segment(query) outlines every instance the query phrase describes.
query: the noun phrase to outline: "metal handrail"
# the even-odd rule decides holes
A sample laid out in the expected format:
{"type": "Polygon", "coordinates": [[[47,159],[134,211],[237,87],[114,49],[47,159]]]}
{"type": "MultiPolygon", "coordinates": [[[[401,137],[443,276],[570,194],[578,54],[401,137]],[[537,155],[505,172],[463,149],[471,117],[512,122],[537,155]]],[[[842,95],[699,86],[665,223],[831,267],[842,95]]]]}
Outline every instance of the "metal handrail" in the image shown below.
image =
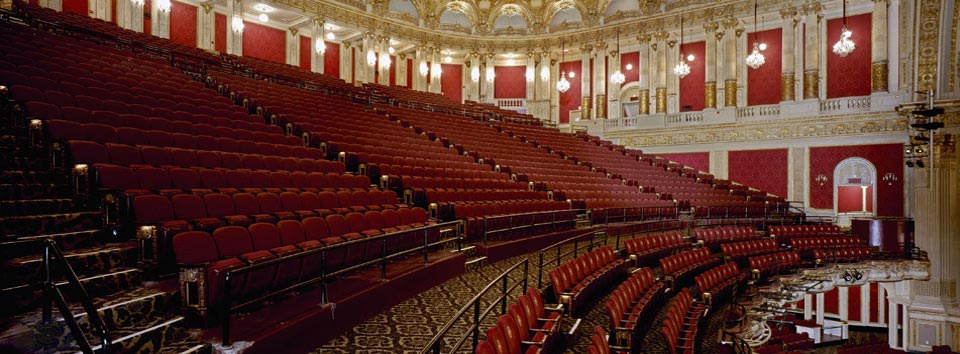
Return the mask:
{"type": "Polygon", "coordinates": [[[67,278],[68,283],[76,289],[80,301],[90,321],[100,337],[101,341],[101,352],[108,353],[111,344],[108,327],[97,310],[83,285],[57,245],[52,239],[46,238],[41,241],[43,248],[43,268],[44,280],[42,284],[43,296],[42,322],[48,325],[52,320],[52,302],[56,302],[60,312],[71,331],[71,333],[84,353],[90,353],[94,352],[83,333],[57,284],[53,279],[53,272],[50,263],[54,261],[67,278]]]}
{"type": "Polygon", "coordinates": [[[557,220],[557,215],[561,213],[569,213],[573,212],[574,216],[578,213],[584,212],[584,209],[565,209],[558,210],[510,214],[487,216],[482,217],[483,221],[483,244],[487,244],[491,235],[503,232],[508,232],[523,229],[563,223],[575,222],[575,219],[567,220],[557,220]],[[519,225],[514,225],[514,218],[533,216],[535,221],[537,215],[544,215],[549,213],[552,218],[551,221],[539,223],[535,222],[531,223],[523,223],[519,225]],[[508,219],[507,227],[489,230],[488,226],[492,220],[497,220],[500,219],[508,219]]]}
{"type": "MultiPolygon", "coordinates": [[[[567,256],[572,254],[574,259],[577,257],[580,249],[580,238],[584,235],[578,235],[573,237],[553,244],[542,249],[538,253],[538,261],[537,290],[542,289],[542,285],[544,266],[551,263],[555,263],[558,267],[562,259],[567,256]],[[573,247],[571,250],[561,251],[564,246],[573,243],[573,247]],[[550,259],[545,259],[544,255],[548,252],[556,254],[550,259]]],[[[592,237],[586,245],[586,250],[589,251],[597,247],[601,247],[606,244],[606,233],[601,242],[597,242],[598,237],[592,237]]],[[[587,231],[596,235],[597,231],[592,230],[587,231]]]]}
{"type": "Polygon", "coordinates": [[[424,264],[428,262],[428,252],[430,248],[454,241],[458,242],[458,249],[462,238],[460,234],[460,220],[441,223],[405,230],[345,242],[296,253],[226,271],[222,274],[223,280],[224,295],[221,306],[222,334],[221,341],[224,346],[229,346],[232,342],[230,338],[230,329],[231,315],[249,306],[266,300],[313,284],[320,283],[321,303],[328,303],[327,286],[328,281],[343,274],[373,265],[379,264],[381,269],[381,278],[386,279],[386,273],[387,261],[396,258],[417,252],[422,252],[424,264]],[[293,259],[300,259],[319,254],[320,258],[320,275],[280,289],[272,291],[257,297],[234,304],[231,294],[231,285],[232,279],[244,274],[280,264],[293,259]],[[326,267],[326,256],[330,251],[357,245],[362,245],[377,241],[381,241],[381,253],[378,258],[363,262],[328,273],[326,267]],[[423,245],[388,254],[386,245],[389,238],[413,234],[411,233],[423,232],[423,245]],[[429,243],[429,231],[440,229],[441,234],[452,226],[456,236],[429,243]]]}
{"type": "Polygon", "coordinates": [[[501,315],[506,313],[507,303],[506,295],[519,286],[526,290],[529,267],[529,260],[525,258],[507,269],[487,285],[460,309],[421,350],[419,354],[426,354],[430,353],[439,354],[441,350],[441,340],[458,320],[472,308],[473,312],[473,323],[458,339],[453,345],[451,352],[457,352],[472,334],[473,348],[479,343],[480,322],[494,310],[499,302],[501,315]],[[501,294],[488,308],[481,312],[480,307],[482,297],[498,283],[501,283],[501,294]],[[523,266],[523,276],[521,281],[508,287],[509,273],[523,266]]]}

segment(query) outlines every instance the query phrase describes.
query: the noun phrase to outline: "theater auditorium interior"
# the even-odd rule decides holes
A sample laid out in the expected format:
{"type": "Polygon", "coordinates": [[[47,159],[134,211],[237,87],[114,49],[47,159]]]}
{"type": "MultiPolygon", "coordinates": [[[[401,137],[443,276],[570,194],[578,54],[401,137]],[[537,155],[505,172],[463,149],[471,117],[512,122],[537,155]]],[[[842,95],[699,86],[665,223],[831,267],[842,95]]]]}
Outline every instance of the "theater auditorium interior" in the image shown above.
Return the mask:
{"type": "Polygon", "coordinates": [[[960,4],[946,0],[0,0],[0,353],[479,353],[658,353],[957,353],[960,349],[960,162],[956,148],[960,124],[960,4]]]}

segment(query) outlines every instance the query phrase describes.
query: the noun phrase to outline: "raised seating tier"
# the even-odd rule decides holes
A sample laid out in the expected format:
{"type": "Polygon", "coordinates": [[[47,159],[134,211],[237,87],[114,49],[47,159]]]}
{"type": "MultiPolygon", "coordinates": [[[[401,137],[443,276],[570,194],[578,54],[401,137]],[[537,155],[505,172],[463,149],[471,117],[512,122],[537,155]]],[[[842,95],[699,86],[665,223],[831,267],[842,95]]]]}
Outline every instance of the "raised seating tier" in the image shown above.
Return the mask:
{"type": "Polygon", "coordinates": [[[611,342],[620,347],[627,348],[639,348],[642,336],[649,328],[650,323],[644,320],[654,315],[662,303],[666,290],[666,284],[656,280],[652,271],[646,266],[635,271],[612,293],[605,306],[610,322],[609,330],[613,335],[611,342]]]}
{"type": "Polygon", "coordinates": [[[568,307],[571,314],[578,314],[583,305],[594,299],[598,295],[607,289],[612,282],[619,282],[624,276],[629,263],[622,259],[617,257],[611,247],[604,246],[567,262],[552,270],[548,274],[553,291],[561,304],[568,307]]]}
{"type": "Polygon", "coordinates": [[[630,239],[624,241],[624,246],[628,255],[634,262],[636,267],[641,267],[655,264],[657,260],[683,250],[692,246],[690,243],[685,241],[679,231],[670,231],[646,235],[641,237],[630,239]]]}

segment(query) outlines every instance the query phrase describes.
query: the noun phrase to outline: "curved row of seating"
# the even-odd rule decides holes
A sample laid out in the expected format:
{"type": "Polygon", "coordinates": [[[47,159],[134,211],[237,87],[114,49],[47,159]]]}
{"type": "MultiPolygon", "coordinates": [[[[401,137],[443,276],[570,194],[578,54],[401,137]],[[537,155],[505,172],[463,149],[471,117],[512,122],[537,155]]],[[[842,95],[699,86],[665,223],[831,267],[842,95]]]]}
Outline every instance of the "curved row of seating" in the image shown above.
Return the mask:
{"type": "Polygon", "coordinates": [[[854,262],[871,259],[872,255],[872,250],[867,247],[856,247],[854,248],[832,249],[818,249],[813,251],[812,254],[814,261],[819,264],[838,262],[854,262]]]}
{"type": "Polygon", "coordinates": [[[666,340],[668,349],[671,354],[686,353],[696,353],[696,345],[699,341],[698,331],[701,319],[706,310],[707,306],[703,303],[695,302],[689,291],[685,288],[674,297],[673,301],[667,311],[663,327],[660,332],[666,340]]]}
{"type": "Polygon", "coordinates": [[[605,306],[610,322],[610,331],[613,335],[613,343],[619,347],[639,349],[641,335],[649,329],[649,323],[645,319],[652,318],[659,309],[666,291],[666,284],[656,280],[652,271],[647,266],[634,271],[617,289],[613,291],[605,306]]]}
{"type": "Polygon", "coordinates": [[[741,263],[745,263],[747,257],[776,252],[780,249],[779,244],[773,239],[768,238],[757,240],[736,242],[732,243],[725,243],[720,245],[722,253],[725,259],[741,263]]]}
{"type": "Polygon", "coordinates": [[[479,203],[452,203],[455,218],[465,220],[465,236],[468,240],[477,241],[485,238],[508,239],[518,235],[528,235],[573,228],[576,218],[576,211],[569,208],[569,204],[560,201],[540,200],[510,200],[497,202],[479,203]]]}
{"type": "Polygon", "coordinates": [[[551,311],[547,314],[538,291],[530,287],[525,294],[519,297],[517,302],[508,307],[507,313],[498,317],[495,326],[487,330],[485,340],[479,342],[474,352],[478,354],[509,354],[532,353],[550,353],[557,349],[558,345],[562,345],[559,332],[562,315],[560,311],[551,311]]]}
{"type": "Polygon", "coordinates": [[[692,276],[719,263],[720,259],[711,255],[708,249],[704,248],[695,248],[659,259],[662,271],[671,288],[685,284],[689,281],[692,276]]]}
{"type": "Polygon", "coordinates": [[[601,326],[595,326],[590,338],[590,345],[588,348],[588,354],[623,354],[628,353],[627,348],[611,346],[608,342],[607,335],[601,326]]]}
{"type": "Polygon", "coordinates": [[[746,278],[746,274],[741,273],[735,262],[729,262],[724,264],[710,269],[695,277],[695,283],[701,294],[701,298],[706,304],[711,304],[714,299],[728,299],[735,288],[739,284],[746,278]]]}
{"type": "Polygon", "coordinates": [[[795,251],[782,251],[779,252],[749,257],[748,260],[749,267],[751,268],[755,278],[763,278],[783,272],[795,269],[802,265],[802,260],[799,253],[795,251]]]}
{"type": "Polygon", "coordinates": [[[813,225],[793,225],[771,226],[767,229],[770,236],[776,238],[781,244],[786,243],[791,239],[795,237],[839,236],[843,234],[838,225],[826,224],[817,224],[813,225]]]}
{"type": "Polygon", "coordinates": [[[563,264],[547,273],[554,293],[558,298],[559,302],[569,308],[569,313],[578,314],[582,306],[590,301],[603,292],[614,282],[619,282],[624,276],[630,264],[616,255],[610,246],[604,246],[589,252],[563,264]]]}
{"type": "Polygon", "coordinates": [[[863,247],[865,244],[863,240],[855,236],[829,236],[827,237],[810,237],[794,238],[790,240],[790,244],[793,249],[800,251],[807,251],[817,249],[850,248],[857,247],[863,247]]]}
{"type": "Polygon", "coordinates": [[[750,226],[722,226],[724,227],[701,228],[694,231],[697,241],[714,251],[719,251],[721,243],[753,240],[759,238],[754,227],[750,226]]]}
{"type": "Polygon", "coordinates": [[[624,247],[629,257],[634,260],[635,266],[640,267],[656,263],[655,261],[677,252],[686,248],[691,247],[691,244],[685,241],[679,231],[670,231],[650,234],[638,238],[628,239],[624,241],[624,247]]]}
{"type": "MultiPolygon", "coordinates": [[[[178,168],[180,167],[160,168],[150,166],[130,167],[107,164],[97,164],[92,167],[95,175],[92,181],[96,187],[105,190],[154,190],[160,192],[173,190],[174,192],[185,191],[202,194],[214,191],[230,194],[240,191],[250,192],[269,191],[308,191],[317,192],[325,190],[366,190],[371,189],[367,177],[344,174],[299,171],[295,172],[236,169],[178,168]]],[[[396,198],[395,192],[385,191],[390,193],[396,198]]]]}

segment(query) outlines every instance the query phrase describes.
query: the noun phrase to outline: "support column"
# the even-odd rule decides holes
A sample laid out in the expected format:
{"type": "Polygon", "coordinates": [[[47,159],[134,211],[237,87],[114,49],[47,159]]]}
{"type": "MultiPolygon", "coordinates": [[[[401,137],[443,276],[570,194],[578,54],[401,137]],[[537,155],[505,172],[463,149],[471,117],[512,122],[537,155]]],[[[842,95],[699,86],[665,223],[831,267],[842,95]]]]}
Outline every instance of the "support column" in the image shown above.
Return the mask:
{"type": "Polygon", "coordinates": [[[887,0],[874,0],[874,6],[871,19],[872,29],[871,58],[872,62],[871,69],[871,92],[878,93],[888,92],[888,51],[887,46],[888,42],[887,21],[887,0]]]}
{"type": "Polygon", "coordinates": [[[592,114],[594,119],[606,118],[607,114],[606,109],[607,76],[606,74],[605,63],[607,59],[606,52],[607,44],[596,44],[593,51],[594,63],[594,69],[592,77],[594,84],[593,96],[592,100],[594,108],[592,114]]]}
{"type": "Polygon", "coordinates": [[[550,100],[550,95],[553,75],[551,72],[551,60],[549,52],[542,52],[538,54],[539,63],[537,70],[537,93],[536,91],[537,100],[550,100]]]}
{"type": "Polygon", "coordinates": [[[340,44],[340,55],[339,53],[340,61],[340,78],[349,83],[355,82],[355,77],[352,65],[354,63],[353,54],[356,45],[345,41],[340,44]]]}
{"type": "Polygon", "coordinates": [[[325,55],[326,45],[324,41],[324,29],[325,23],[318,18],[314,18],[312,22],[311,51],[311,71],[318,73],[324,73],[325,67],[324,57],[325,55]]]}
{"type": "Polygon", "coordinates": [[[242,4],[241,0],[227,0],[226,26],[227,40],[227,53],[240,56],[243,52],[242,47],[242,38],[243,32],[242,28],[238,27],[234,30],[234,23],[238,24],[242,23],[242,4]]]}
{"type": "Polygon", "coordinates": [[[526,90],[525,97],[529,105],[530,102],[535,100],[536,90],[536,83],[537,78],[535,53],[531,52],[526,52],[526,65],[525,70],[526,90]]]}
{"type": "Polygon", "coordinates": [[[820,23],[822,19],[822,7],[819,3],[811,4],[804,5],[805,15],[804,21],[805,25],[805,39],[806,43],[804,53],[804,58],[803,99],[819,99],[820,95],[820,53],[821,49],[820,40],[820,23]]]}
{"type": "Polygon", "coordinates": [[[888,22],[887,27],[887,57],[888,63],[887,67],[888,75],[888,92],[894,93],[899,91],[899,66],[896,64],[899,60],[900,51],[899,34],[899,28],[900,24],[899,20],[900,8],[899,0],[889,0],[888,14],[887,18],[888,22]],[[889,65],[890,60],[894,61],[895,65],[889,65]]]}
{"type": "Polygon", "coordinates": [[[377,42],[375,33],[370,32],[366,32],[363,34],[362,47],[362,54],[358,60],[358,64],[357,68],[358,74],[358,81],[365,83],[375,83],[377,66],[376,63],[376,48],[377,42]],[[372,57],[375,61],[370,61],[372,57]]]}
{"type": "Polygon", "coordinates": [[[724,86],[724,107],[737,107],[737,53],[738,43],[737,28],[739,23],[737,18],[726,18],[723,22],[724,34],[723,38],[724,44],[723,52],[724,86]]]}
{"type": "Polygon", "coordinates": [[[561,74],[560,67],[560,60],[549,59],[550,75],[547,86],[549,90],[548,96],[550,99],[550,118],[552,122],[559,124],[559,92],[556,88],[556,82],[558,81],[561,74]]]}
{"type": "Polygon", "coordinates": [[[717,35],[717,30],[720,25],[716,22],[711,20],[703,25],[705,32],[705,57],[703,58],[705,65],[705,84],[704,97],[705,109],[717,109],[717,103],[717,43],[721,37],[717,35]]]}
{"type": "Polygon", "coordinates": [[[197,47],[206,50],[215,50],[215,13],[213,10],[213,5],[208,3],[204,3],[199,5],[199,11],[197,11],[197,47]]]}
{"type": "Polygon", "coordinates": [[[379,36],[375,39],[374,50],[378,52],[378,63],[375,69],[377,76],[377,83],[381,85],[385,85],[389,86],[389,77],[392,63],[387,64],[391,60],[389,54],[389,38],[385,36],[379,36]]]}
{"type": "MultiPolygon", "coordinates": [[[[161,38],[169,39],[170,35],[170,14],[172,5],[170,0],[165,3],[161,3],[161,1],[155,0],[150,2],[151,6],[151,34],[161,38]]],[[[142,27],[143,16],[137,16],[138,13],[135,9],[132,18],[135,23],[139,20],[141,29],[142,27]]]]}
{"type": "Polygon", "coordinates": [[[667,64],[667,54],[669,51],[666,41],[669,35],[668,32],[661,30],[654,35],[655,42],[652,48],[656,57],[655,66],[652,67],[652,84],[655,88],[655,113],[666,113],[667,109],[667,91],[666,86],[667,64]]]}
{"type": "MultiPolygon", "coordinates": [[[[94,18],[109,22],[112,18],[111,15],[112,5],[112,1],[108,0],[88,0],[88,5],[89,13],[92,18],[94,18]]],[[[71,0],[74,1],[86,1],[84,0],[71,0]]],[[[142,10],[142,4],[141,7],[142,10]]]]}
{"type": "Polygon", "coordinates": [[[300,57],[300,46],[299,29],[290,27],[286,32],[286,64],[299,67],[300,63],[299,61],[300,57]]]}
{"type": "Polygon", "coordinates": [[[395,86],[406,87],[407,83],[407,75],[406,54],[399,54],[396,56],[397,60],[394,64],[396,69],[396,75],[395,86]]]}
{"type": "Polygon", "coordinates": [[[638,99],[639,115],[646,115],[650,114],[650,70],[651,66],[650,45],[651,35],[647,34],[643,34],[637,37],[639,48],[639,62],[636,68],[638,71],[638,89],[639,87],[638,99]]]}
{"type": "Polygon", "coordinates": [[[492,51],[487,53],[483,54],[484,65],[481,71],[482,76],[481,91],[481,95],[480,97],[482,102],[489,102],[494,100],[495,62],[494,61],[495,55],[492,51]]]}
{"type": "Polygon", "coordinates": [[[465,100],[475,101],[479,101],[481,80],[482,76],[482,68],[480,54],[476,52],[472,52],[466,57],[464,71],[467,72],[465,82],[465,100]]]}
{"type": "Polygon", "coordinates": [[[622,110],[620,102],[621,90],[621,84],[614,83],[608,79],[612,74],[614,72],[621,70],[622,64],[622,54],[617,50],[609,51],[609,66],[605,81],[608,82],[607,101],[606,117],[609,119],[614,119],[622,117],[622,110]]]}
{"type": "Polygon", "coordinates": [[[62,0],[39,0],[38,5],[42,7],[47,8],[58,11],[62,11],[62,0]]]}
{"type": "MultiPolygon", "coordinates": [[[[116,4],[116,9],[115,13],[116,17],[116,25],[121,28],[133,30],[131,23],[133,10],[135,8],[140,8],[141,19],[143,13],[142,11],[143,3],[128,0],[126,1],[118,1],[116,4]]],[[[40,0],[39,5],[53,9],[52,5],[50,0],[40,0]]],[[[58,8],[54,10],[62,10],[58,8]]],[[[141,30],[134,30],[139,32],[141,30]]]]}
{"type": "Polygon", "coordinates": [[[442,93],[442,87],[441,82],[442,74],[442,68],[441,63],[442,61],[440,48],[433,48],[432,52],[431,83],[431,88],[430,92],[437,93],[442,93]]]}
{"type": "Polygon", "coordinates": [[[666,95],[666,113],[671,114],[679,112],[679,97],[678,90],[680,77],[673,73],[673,68],[679,63],[680,53],[679,39],[668,39],[665,53],[665,69],[664,73],[665,77],[666,95]]]}
{"type": "Polygon", "coordinates": [[[781,55],[782,74],[781,75],[781,101],[792,101],[796,100],[796,96],[795,87],[796,83],[795,68],[795,38],[796,28],[798,23],[797,12],[795,8],[787,8],[780,11],[783,22],[782,26],[781,55]]]}
{"type": "Polygon", "coordinates": [[[593,100],[590,94],[591,77],[592,73],[590,69],[590,64],[592,57],[592,47],[588,44],[581,47],[581,98],[581,102],[580,106],[581,110],[581,119],[591,119],[593,116],[592,104],[593,100]]]}
{"type": "Polygon", "coordinates": [[[426,59],[425,59],[427,48],[420,44],[416,49],[413,65],[415,71],[413,77],[413,89],[419,91],[427,91],[427,87],[426,84],[427,78],[422,68],[426,65],[426,59]]]}

